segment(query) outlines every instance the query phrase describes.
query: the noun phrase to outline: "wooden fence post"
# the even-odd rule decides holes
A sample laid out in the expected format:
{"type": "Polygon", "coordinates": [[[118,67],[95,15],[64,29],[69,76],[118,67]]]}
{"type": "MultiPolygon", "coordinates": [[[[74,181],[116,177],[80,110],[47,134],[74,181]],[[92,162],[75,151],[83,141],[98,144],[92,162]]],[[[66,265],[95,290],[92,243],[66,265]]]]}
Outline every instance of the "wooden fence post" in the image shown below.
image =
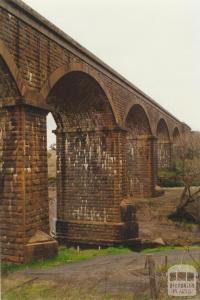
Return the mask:
{"type": "Polygon", "coordinates": [[[147,258],[147,262],[149,273],[150,290],[150,295],[152,299],[157,299],[158,297],[158,293],[156,284],[156,280],[155,265],[155,261],[151,255],[148,255],[147,258]]]}

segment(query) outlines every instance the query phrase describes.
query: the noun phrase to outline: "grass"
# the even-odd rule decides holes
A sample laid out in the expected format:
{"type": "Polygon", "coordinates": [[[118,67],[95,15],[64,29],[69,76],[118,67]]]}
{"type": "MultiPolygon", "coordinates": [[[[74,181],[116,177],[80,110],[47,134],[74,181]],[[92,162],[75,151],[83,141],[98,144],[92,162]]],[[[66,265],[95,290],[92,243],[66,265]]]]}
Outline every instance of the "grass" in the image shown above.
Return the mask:
{"type": "Polygon", "coordinates": [[[123,247],[110,247],[100,250],[96,249],[80,250],[79,253],[76,249],[72,248],[60,247],[58,252],[58,256],[52,259],[41,260],[37,261],[32,261],[31,263],[21,264],[7,263],[3,263],[1,264],[1,268],[2,274],[6,274],[10,272],[13,272],[22,270],[30,268],[47,268],[59,266],[68,263],[77,262],[89,259],[98,256],[104,256],[108,255],[126,253],[131,252],[131,250],[127,248],[123,247]]]}
{"type": "MultiPolygon", "coordinates": [[[[60,285],[47,281],[40,281],[25,285],[19,285],[24,283],[19,281],[14,281],[4,282],[4,284],[2,296],[1,300],[64,300],[151,300],[153,299],[146,295],[134,295],[132,292],[120,294],[111,294],[107,292],[101,292],[93,288],[89,290],[78,287],[74,288],[71,283],[67,283],[60,285]]],[[[157,300],[174,300],[179,298],[163,296],[157,300]]],[[[199,298],[194,297],[194,300],[199,298]]]]}
{"type": "MultiPolygon", "coordinates": [[[[5,280],[3,284],[3,289],[2,300],[35,300],[97,300],[150,300],[150,296],[137,296],[132,293],[115,294],[111,294],[107,292],[99,292],[96,288],[86,289],[78,287],[75,288],[71,283],[67,282],[64,284],[56,284],[49,281],[35,281],[30,284],[24,284],[23,286],[23,281],[16,280],[12,281],[5,280]]],[[[162,300],[170,300],[173,299],[168,297],[164,298],[162,297],[162,300]]]]}
{"type": "MultiPolygon", "coordinates": [[[[71,281],[57,283],[45,280],[36,280],[28,283],[29,278],[19,278],[16,273],[15,279],[8,277],[2,277],[2,300],[13,300],[17,299],[22,300],[44,300],[42,299],[49,300],[53,299],[58,300],[151,300],[148,296],[133,295],[133,293],[121,294],[110,294],[107,292],[98,291],[94,286],[90,288],[89,286],[87,288],[78,287],[74,285],[74,279],[71,281]]],[[[73,248],[60,247],[58,256],[56,258],[43,261],[34,261],[28,264],[20,265],[4,263],[2,265],[2,271],[7,272],[12,272],[22,270],[28,268],[49,268],[54,267],[68,263],[77,262],[92,258],[97,256],[101,256],[126,253],[130,253],[132,251],[127,248],[121,247],[111,247],[99,250],[98,249],[80,250],[79,252],[73,248]]],[[[142,253],[154,253],[179,249],[184,249],[184,247],[166,246],[153,248],[143,250],[142,253]]],[[[194,246],[189,249],[200,249],[200,246],[194,246]]],[[[175,298],[168,298],[170,297],[163,298],[162,296],[162,300],[170,300],[175,298]]],[[[167,271],[163,267],[158,270],[161,272],[167,271]]]]}
{"type": "MultiPolygon", "coordinates": [[[[177,246],[160,246],[162,247],[150,248],[149,248],[142,250],[142,253],[148,254],[149,253],[157,253],[165,251],[181,250],[189,249],[187,247],[177,246]]],[[[196,245],[198,246],[190,246],[189,248],[190,250],[195,249],[199,249],[200,251],[200,246],[196,245]]]]}
{"type": "MultiPolygon", "coordinates": [[[[128,248],[122,247],[112,247],[104,248],[100,250],[96,249],[80,250],[79,252],[74,248],[59,247],[58,256],[54,258],[50,259],[34,261],[25,264],[3,263],[1,265],[1,271],[3,275],[7,275],[9,273],[31,268],[48,268],[55,267],[69,263],[78,262],[96,257],[97,256],[103,256],[116,254],[129,253],[132,251],[128,248]]],[[[179,246],[163,246],[155,248],[148,248],[141,251],[141,252],[146,254],[151,253],[156,253],[166,251],[179,250],[183,250],[186,248],[179,246]]],[[[200,246],[191,246],[190,249],[200,249],[200,246]]]]}

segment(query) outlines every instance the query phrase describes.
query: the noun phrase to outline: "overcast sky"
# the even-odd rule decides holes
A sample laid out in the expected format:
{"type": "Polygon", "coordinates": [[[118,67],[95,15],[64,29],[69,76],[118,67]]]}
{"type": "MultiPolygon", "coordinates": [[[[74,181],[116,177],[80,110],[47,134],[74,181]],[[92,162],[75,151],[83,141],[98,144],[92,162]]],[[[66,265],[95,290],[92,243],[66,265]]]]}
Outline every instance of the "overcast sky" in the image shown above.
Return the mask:
{"type": "MultiPolygon", "coordinates": [[[[200,0],[23,0],[29,5],[80,43],[121,74],[177,117],[178,119],[187,123],[194,130],[200,130],[200,8],[200,0]]],[[[51,137],[49,142],[53,141],[51,137]]]]}

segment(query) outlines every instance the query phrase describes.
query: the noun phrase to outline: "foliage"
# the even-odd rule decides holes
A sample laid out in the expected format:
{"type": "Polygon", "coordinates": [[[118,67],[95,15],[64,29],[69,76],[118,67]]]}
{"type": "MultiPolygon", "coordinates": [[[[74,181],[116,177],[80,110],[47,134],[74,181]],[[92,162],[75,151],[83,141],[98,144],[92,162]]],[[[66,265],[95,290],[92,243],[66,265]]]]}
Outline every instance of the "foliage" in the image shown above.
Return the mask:
{"type": "Polygon", "coordinates": [[[184,186],[191,186],[194,184],[194,180],[195,180],[200,177],[200,137],[193,134],[185,136],[183,136],[179,143],[179,145],[176,149],[175,155],[173,163],[173,168],[176,172],[177,173],[177,177],[183,182],[184,186]]]}
{"type": "Polygon", "coordinates": [[[199,222],[199,215],[196,209],[188,211],[188,205],[192,203],[197,203],[200,199],[200,187],[194,189],[193,187],[195,183],[198,184],[200,183],[200,135],[193,134],[183,136],[179,142],[179,146],[176,150],[176,155],[173,164],[173,168],[177,174],[177,179],[183,183],[184,188],[180,197],[180,201],[175,212],[170,216],[175,220],[181,220],[185,219],[197,223],[199,222]]]}
{"type": "Polygon", "coordinates": [[[172,169],[166,169],[158,170],[158,185],[162,187],[182,187],[184,186],[183,182],[179,179],[178,180],[178,175],[176,170],[174,168],[172,169]]]}
{"type": "Polygon", "coordinates": [[[52,259],[33,261],[30,263],[24,264],[18,265],[20,264],[8,263],[2,263],[1,265],[1,269],[2,273],[6,273],[13,272],[29,268],[46,268],[53,267],[69,263],[76,262],[92,258],[96,256],[103,256],[107,255],[116,254],[127,253],[131,251],[127,248],[123,247],[110,247],[98,250],[99,249],[93,249],[83,250],[77,251],[77,249],[73,248],[60,247],[59,249],[58,256],[52,259]]]}
{"type": "MultiPolygon", "coordinates": [[[[181,250],[184,250],[185,248],[186,247],[178,246],[160,246],[162,247],[151,248],[145,249],[141,252],[146,254],[150,253],[148,254],[153,253],[157,253],[165,251],[181,250]]],[[[198,246],[190,246],[189,249],[199,249],[200,251],[200,246],[196,245],[198,246]]]]}
{"type": "Polygon", "coordinates": [[[173,151],[173,158],[172,167],[168,169],[163,170],[158,170],[158,185],[166,187],[180,187],[182,186],[187,188],[188,192],[191,186],[200,186],[200,135],[194,134],[189,134],[191,135],[186,135],[182,137],[179,141],[178,145],[176,145],[173,151]]]}
{"type": "MultiPolygon", "coordinates": [[[[2,300],[30,300],[28,299],[39,300],[123,300],[150,300],[149,296],[134,296],[132,292],[114,295],[107,292],[102,292],[94,288],[86,289],[78,287],[74,287],[73,283],[67,282],[64,284],[56,284],[49,281],[35,281],[31,284],[25,284],[18,288],[14,288],[20,285],[23,281],[15,281],[7,280],[4,284],[6,291],[7,292],[3,292],[2,300]]],[[[167,300],[170,298],[162,298],[162,300],[167,300]]]]}

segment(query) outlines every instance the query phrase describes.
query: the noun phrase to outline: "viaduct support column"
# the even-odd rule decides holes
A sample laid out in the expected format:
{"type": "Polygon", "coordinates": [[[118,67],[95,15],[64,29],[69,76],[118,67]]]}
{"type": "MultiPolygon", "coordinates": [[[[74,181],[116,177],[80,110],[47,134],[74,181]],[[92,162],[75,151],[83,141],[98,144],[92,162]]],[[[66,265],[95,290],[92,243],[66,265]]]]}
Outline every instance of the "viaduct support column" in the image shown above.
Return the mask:
{"type": "Polygon", "coordinates": [[[172,158],[172,143],[169,141],[158,141],[158,168],[163,169],[169,168],[171,166],[172,158]]]}
{"type": "Polygon", "coordinates": [[[62,219],[64,218],[65,200],[65,194],[64,196],[65,188],[65,180],[67,175],[66,172],[66,161],[65,140],[65,131],[64,133],[62,129],[58,129],[53,132],[56,134],[56,150],[57,160],[56,164],[57,174],[56,180],[57,178],[57,217],[58,219],[62,219]]]}
{"type": "Polygon", "coordinates": [[[127,195],[132,196],[137,198],[144,197],[152,197],[156,195],[155,189],[157,178],[157,153],[156,149],[157,143],[157,139],[152,136],[139,136],[136,138],[131,138],[130,135],[127,139],[126,154],[127,178],[127,195]]]}
{"type": "Polygon", "coordinates": [[[1,240],[2,259],[7,261],[20,262],[30,261],[33,258],[38,258],[55,255],[58,248],[56,248],[57,244],[45,233],[49,233],[49,218],[48,195],[47,156],[46,133],[46,111],[23,104],[2,108],[0,112],[0,188],[1,210],[1,240]]]}
{"type": "MultiPolygon", "coordinates": [[[[65,150],[60,152],[64,159],[58,158],[66,165],[62,167],[62,184],[58,183],[62,188],[62,193],[59,193],[58,205],[57,238],[61,241],[67,244],[73,244],[86,245],[90,244],[102,245],[123,244],[134,240],[137,236],[138,232],[134,214],[130,214],[128,218],[124,217],[122,209],[120,205],[124,196],[125,190],[124,182],[125,170],[124,144],[125,138],[125,132],[118,128],[112,129],[78,130],[65,132],[65,150]]],[[[61,143],[61,139],[57,136],[61,143]]]]}

